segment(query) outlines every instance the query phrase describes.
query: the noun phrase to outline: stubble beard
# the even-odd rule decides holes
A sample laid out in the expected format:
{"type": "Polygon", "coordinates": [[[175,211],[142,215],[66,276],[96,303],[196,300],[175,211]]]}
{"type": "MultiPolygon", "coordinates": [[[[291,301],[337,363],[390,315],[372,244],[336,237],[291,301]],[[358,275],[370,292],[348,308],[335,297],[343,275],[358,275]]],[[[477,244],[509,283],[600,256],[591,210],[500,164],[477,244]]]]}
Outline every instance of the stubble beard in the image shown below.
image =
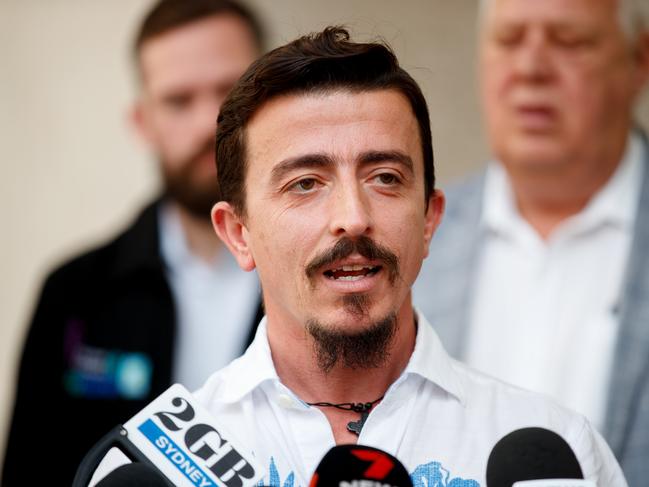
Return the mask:
{"type": "Polygon", "coordinates": [[[214,144],[213,140],[208,140],[184,159],[183,163],[173,170],[169,169],[165,163],[161,163],[164,188],[166,197],[175,202],[195,217],[209,222],[211,208],[219,200],[218,185],[215,177],[196,182],[194,173],[205,157],[213,156],[214,150],[214,144]]]}

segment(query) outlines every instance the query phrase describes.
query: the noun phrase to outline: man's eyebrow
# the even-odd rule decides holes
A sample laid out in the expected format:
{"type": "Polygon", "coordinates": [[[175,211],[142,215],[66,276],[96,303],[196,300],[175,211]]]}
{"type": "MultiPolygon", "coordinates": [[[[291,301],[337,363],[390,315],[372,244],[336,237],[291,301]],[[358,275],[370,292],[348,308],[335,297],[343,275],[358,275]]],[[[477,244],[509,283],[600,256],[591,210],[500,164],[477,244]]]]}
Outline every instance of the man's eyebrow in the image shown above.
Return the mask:
{"type": "Polygon", "coordinates": [[[396,150],[394,151],[371,151],[362,153],[359,158],[359,162],[364,165],[366,165],[384,162],[395,162],[404,166],[410,174],[414,174],[414,165],[411,157],[404,153],[396,150]]]}
{"type": "MultiPolygon", "coordinates": [[[[326,154],[320,153],[313,153],[286,159],[278,163],[271,171],[271,183],[274,185],[278,184],[288,174],[295,170],[300,169],[333,167],[336,163],[332,157],[326,154]]],[[[404,166],[409,173],[414,174],[414,165],[411,157],[404,153],[399,151],[369,151],[361,154],[358,158],[358,162],[362,165],[369,165],[384,162],[395,162],[404,166]]]]}
{"type": "Polygon", "coordinates": [[[271,182],[275,184],[279,183],[284,178],[286,174],[298,169],[311,168],[320,168],[335,165],[333,160],[329,155],[318,153],[307,154],[283,160],[273,167],[271,174],[271,182]]]}

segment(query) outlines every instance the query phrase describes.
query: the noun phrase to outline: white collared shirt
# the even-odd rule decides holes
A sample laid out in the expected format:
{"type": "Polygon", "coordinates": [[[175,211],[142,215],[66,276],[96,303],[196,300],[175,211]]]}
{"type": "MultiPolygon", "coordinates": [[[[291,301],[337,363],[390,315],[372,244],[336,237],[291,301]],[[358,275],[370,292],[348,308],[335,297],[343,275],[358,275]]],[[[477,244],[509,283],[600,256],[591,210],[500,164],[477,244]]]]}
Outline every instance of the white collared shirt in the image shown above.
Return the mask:
{"type": "Polygon", "coordinates": [[[174,299],[177,323],[174,345],[174,367],[172,373],[173,381],[181,383],[191,390],[200,387],[213,371],[223,367],[242,353],[250,332],[250,325],[254,320],[260,298],[260,292],[256,272],[245,272],[240,269],[230,252],[223,247],[211,264],[192,254],[187,244],[178,214],[171,205],[163,205],[159,214],[161,253],[167,267],[166,273],[174,299]]]}
{"type": "Polygon", "coordinates": [[[482,224],[485,235],[475,280],[475,288],[465,360],[472,366],[513,384],[550,395],[564,405],[585,415],[598,429],[603,426],[608,388],[619,321],[616,311],[629,254],[643,171],[643,147],[638,134],[629,137],[625,156],[614,174],[581,212],[566,220],[544,241],[528,223],[519,215],[505,170],[498,163],[488,167],[483,206],[482,224]]]}
{"type": "MultiPolygon", "coordinates": [[[[575,453],[586,477],[608,487],[627,486],[621,471],[605,442],[583,417],[568,411],[546,398],[508,385],[477,372],[450,358],[433,330],[420,315],[415,349],[405,370],[387,391],[383,400],[373,408],[359,436],[358,443],[379,448],[397,457],[410,473],[415,487],[462,485],[466,487],[486,486],[485,475],[488,456],[495,443],[506,434],[523,427],[538,426],[557,432],[568,442],[575,453]]],[[[255,340],[243,356],[210,377],[205,386],[195,393],[197,398],[269,471],[261,484],[273,487],[306,487],[318,463],[335,442],[328,420],[318,408],[309,406],[279,381],[272,359],[264,321],[260,324],[255,340]]]]}

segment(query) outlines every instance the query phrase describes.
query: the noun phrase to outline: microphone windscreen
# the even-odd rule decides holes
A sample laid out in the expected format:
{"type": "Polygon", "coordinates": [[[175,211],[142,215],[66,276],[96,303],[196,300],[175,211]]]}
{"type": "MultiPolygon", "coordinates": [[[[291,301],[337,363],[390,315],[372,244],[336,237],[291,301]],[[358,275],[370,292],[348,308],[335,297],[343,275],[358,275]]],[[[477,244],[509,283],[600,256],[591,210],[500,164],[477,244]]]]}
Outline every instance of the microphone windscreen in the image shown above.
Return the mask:
{"type": "Polygon", "coordinates": [[[583,474],[577,458],[568,444],[560,435],[544,428],[532,427],[517,430],[505,436],[497,442],[490,454],[487,466],[486,479],[488,487],[511,487],[516,481],[544,479],[584,479],[583,474]]]}
{"type": "Polygon", "coordinates": [[[121,466],[111,472],[95,485],[98,487],[169,487],[169,482],[164,479],[156,470],[146,464],[138,463],[130,463],[121,466]]]}
{"type": "Polygon", "coordinates": [[[357,481],[364,481],[362,485],[368,487],[374,486],[412,487],[412,481],[403,464],[393,456],[377,448],[359,445],[338,445],[329,450],[318,465],[310,483],[310,487],[339,487],[345,482],[355,486],[357,481]]]}

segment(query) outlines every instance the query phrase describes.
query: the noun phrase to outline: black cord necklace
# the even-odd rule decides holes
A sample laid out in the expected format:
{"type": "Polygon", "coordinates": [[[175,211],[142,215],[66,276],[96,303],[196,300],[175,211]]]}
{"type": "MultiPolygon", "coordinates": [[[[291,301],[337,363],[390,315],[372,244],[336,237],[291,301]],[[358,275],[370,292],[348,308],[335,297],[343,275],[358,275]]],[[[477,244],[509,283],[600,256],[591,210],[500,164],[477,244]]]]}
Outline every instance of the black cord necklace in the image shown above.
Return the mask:
{"type": "Polygon", "coordinates": [[[360,414],[360,419],[357,421],[350,421],[347,425],[347,430],[357,435],[359,435],[372,407],[377,403],[382,400],[384,396],[381,397],[371,402],[361,403],[357,403],[349,402],[336,404],[327,402],[305,403],[311,406],[322,407],[332,407],[343,410],[353,411],[360,414]]]}

